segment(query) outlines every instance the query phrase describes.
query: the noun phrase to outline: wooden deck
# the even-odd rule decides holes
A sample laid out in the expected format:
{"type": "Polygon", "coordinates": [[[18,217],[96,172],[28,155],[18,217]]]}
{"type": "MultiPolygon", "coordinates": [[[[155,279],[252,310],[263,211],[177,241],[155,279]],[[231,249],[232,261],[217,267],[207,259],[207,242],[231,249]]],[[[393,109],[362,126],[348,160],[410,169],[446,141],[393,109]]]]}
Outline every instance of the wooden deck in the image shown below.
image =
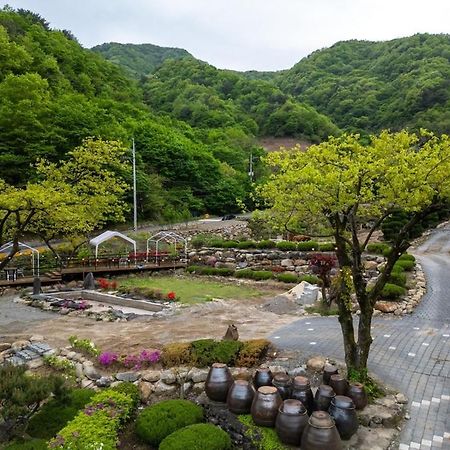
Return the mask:
{"type": "MultiPolygon", "coordinates": [[[[53,272],[50,274],[44,274],[40,276],[41,282],[43,284],[49,284],[79,279],[83,279],[86,274],[90,272],[99,275],[113,275],[117,276],[123,274],[150,271],[157,271],[184,268],[186,267],[186,263],[174,262],[164,262],[159,264],[151,264],[133,265],[117,267],[93,266],[73,267],[53,272]]],[[[0,287],[11,287],[28,286],[33,285],[34,277],[19,277],[14,281],[2,279],[0,281],[0,287]]]]}

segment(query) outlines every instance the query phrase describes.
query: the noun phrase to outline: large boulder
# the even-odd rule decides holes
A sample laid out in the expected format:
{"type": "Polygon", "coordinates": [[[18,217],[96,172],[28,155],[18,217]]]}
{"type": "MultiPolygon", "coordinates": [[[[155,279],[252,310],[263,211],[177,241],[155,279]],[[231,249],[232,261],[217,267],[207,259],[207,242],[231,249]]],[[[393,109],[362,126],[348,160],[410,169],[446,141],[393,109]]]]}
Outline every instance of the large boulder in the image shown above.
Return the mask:
{"type": "Polygon", "coordinates": [[[319,287],[309,283],[305,281],[303,281],[287,292],[292,295],[297,303],[301,305],[310,305],[315,303],[318,299],[319,287]]]}

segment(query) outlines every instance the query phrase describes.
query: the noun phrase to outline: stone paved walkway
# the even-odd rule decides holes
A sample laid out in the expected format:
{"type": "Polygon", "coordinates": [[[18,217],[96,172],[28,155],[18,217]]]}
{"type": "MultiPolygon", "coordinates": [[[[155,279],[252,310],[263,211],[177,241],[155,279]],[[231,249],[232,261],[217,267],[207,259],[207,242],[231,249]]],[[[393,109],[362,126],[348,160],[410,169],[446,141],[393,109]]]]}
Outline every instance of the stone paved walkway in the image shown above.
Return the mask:
{"type": "MultiPolygon", "coordinates": [[[[414,314],[400,318],[374,318],[372,333],[374,339],[369,360],[369,369],[381,379],[408,396],[411,419],[406,424],[400,438],[399,450],[420,449],[450,449],[450,225],[435,231],[426,242],[413,252],[421,263],[427,279],[427,292],[414,314]]],[[[315,317],[301,319],[278,330],[269,337],[279,348],[301,350],[308,354],[319,354],[343,360],[343,350],[341,332],[337,318],[315,317]]]]}

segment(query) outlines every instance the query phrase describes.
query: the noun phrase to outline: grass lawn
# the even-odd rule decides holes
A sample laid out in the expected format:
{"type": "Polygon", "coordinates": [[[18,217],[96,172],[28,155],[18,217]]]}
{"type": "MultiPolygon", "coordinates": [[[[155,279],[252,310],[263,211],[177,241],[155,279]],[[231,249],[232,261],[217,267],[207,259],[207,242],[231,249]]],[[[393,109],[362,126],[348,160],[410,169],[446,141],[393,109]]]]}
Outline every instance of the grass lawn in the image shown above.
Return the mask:
{"type": "Polygon", "coordinates": [[[118,278],[119,287],[134,288],[146,288],[159,289],[165,294],[171,291],[175,292],[181,303],[186,304],[191,304],[209,301],[213,298],[244,300],[251,298],[257,298],[270,292],[263,288],[248,286],[243,285],[239,286],[228,283],[194,278],[184,277],[157,276],[145,278],[141,277],[131,278],[118,278]]]}

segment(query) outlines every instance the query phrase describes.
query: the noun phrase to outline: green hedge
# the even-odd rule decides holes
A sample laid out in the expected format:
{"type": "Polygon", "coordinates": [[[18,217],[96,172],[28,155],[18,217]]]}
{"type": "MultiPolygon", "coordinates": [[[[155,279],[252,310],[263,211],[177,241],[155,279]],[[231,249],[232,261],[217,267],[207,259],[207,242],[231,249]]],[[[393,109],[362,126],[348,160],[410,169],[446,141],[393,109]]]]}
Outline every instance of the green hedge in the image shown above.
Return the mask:
{"type": "Polygon", "coordinates": [[[84,410],[78,413],[76,417],[64,427],[50,443],[51,448],[70,450],[75,449],[92,449],[113,450],[117,449],[118,439],[118,434],[120,427],[125,420],[128,419],[133,409],[133,401],[131,397],[125,394],[109,389],[107,389],[96,394],[91,400],[84,410]]]}
{"type": "Polygon", "coordinates": [[[48,450],[47,440],[43,439],[32,439],[28,441],[18,441],[11,443],[5,447],[1,447],[5,450],[48,450]]]}
{"type": "Polygon", "coordinates": [[[43,405],[37,413],[32,416],[27,427],[27,434],[35,438],[46,439],[50,439],[70,421],[74,418],[77,414],[91,399],[96,392],[91,389],[74,389],[68,393],[67,398],[63,399],[54,398],[43,405]]]}
{"type": "Polygon", "coordinates": [[[276,243],[276,248],[283,251],[293,251],[297,250],[297,244],[296,242],[286,241],[281,241],[276,243]]]}
{"type": "Polygon", "coordinates": [[[415,261],[409,260],[401,260],[401,259],[397,261],[394,266],[402,268],[403,270],[410,271],[415,267],[415,261]]]}
{"type": "Polygon", "coordinates": [[[180,429],[189,425],[199,423],[203,421],[203,409],[199,406],[187,400],[168,400],[153,405],[144,409],[138,417],[136,421],[136,432],[140,439],[154,447],[158,447],[161,442],[168,436],[180,429]]]}
{"type": "Polygon", "coordinates": [[[224,340],[220,341],[216,341],[212,339],[203,339],[201,340],[193,341],[191,344],[190,353],[193,364],[199,366],[209,366],[214,363],[217,362],[223,363],[229,365],[233,365],[243,345],[243,343],[239,341],[224,340]]]}
{"type": "Polygon", "coordinates": [[[415,262],[416,260],[414,256],[410,254],[406,253],[403,253],[399,258],[400,262],[401,261],[407,260],[405,261],[411,261],[415,262]]]}
{"type": "Polygon", "coordinates": [[[336,247],[336,244],[332,242],[328,243],[320,243],[319,246],[319,250],[322,251],[334,251],[336,247]]]}
{"type": "Polygon", "coordinates": [[[228,450],[232,448],[232,443],[229,435],[219,427],[211,424],[194,424],[178,430],[171,434],[162,441],[159,450],[228,450]]]}
{"type": "Polygon", "coordinates": [[[192,265],[194,266],[189,266],[186,268],[187,272],[192,273],[194,273],[198,275],[205,275],[226,276],[233,276],[234,272],[234,270],[233,269],[223,268],[217,268],[206,266],[200,266],[192,265]]]}
{"type": "Polygon", "coordinates": [[[298,275],[289,273],[281,273],[276,275],[276,279],[279,281],[287,283],[297,283],[299,279],[298,275]]]}
{"type": "Polygon", "coordinates": [[[256,243],[256,248],[261,249],[273,249],[277,247],[277,243],[275,241],[269,240],[263,240],[256,243]]]}
{"type": "Polygon", "coordinates": [[[381,297],[387,299],[398,299],[398,298],[406,293],[406,289],[400,286],[394,285],[396,284],[386,283],[381,293],[381,297]]]}
{"type": "Polygon", "coordinates": [[[111,390],[124,394],[128,396],[132,399],[133,403],[133,409],[137,408],[139,404],[140,400],[140,392],[138,386],[137,386],[131,382],[121,382],[121,383],[111,388],[111,390]]]}
{"type": "Polygon", "coordinates": [[[235,272],[234,275],[237,278],[246,278],[256,280],[267,280],[273,278],[273,273],[270,271],[260,271],[248,269],[242,269],[235,272]]]}
{"type": "Polygon", "coordinates": [[[303,242],[299,242],[297,245],[297,250],[302,251],[319,251],[319,243],[316,241],[307,241],[303,242]]]}
{"type": "Polygon", "coordinates": [[[391,284],[397,285],[398,286],[405,287],[406,283],[406,274],[405,274],[401,272],[391,272],[391,274],[388,281],[391,284]]]}
{"type": "Polygon", "coordinates": [[[383,255],[384,252],[389,250],[391,248],[388,244],[384,243],[369,243],[366,248],[367,252],[376,254],[383,255]]]}
{"type": "Polygon", "coordinates": [[[299,282],[303,281],[307,282],[311,284],[321,285],[322,281],[321,280],[318,276],[309,274],[304,274],[306,275],[301,275],[299,278],[299,282]]]}

